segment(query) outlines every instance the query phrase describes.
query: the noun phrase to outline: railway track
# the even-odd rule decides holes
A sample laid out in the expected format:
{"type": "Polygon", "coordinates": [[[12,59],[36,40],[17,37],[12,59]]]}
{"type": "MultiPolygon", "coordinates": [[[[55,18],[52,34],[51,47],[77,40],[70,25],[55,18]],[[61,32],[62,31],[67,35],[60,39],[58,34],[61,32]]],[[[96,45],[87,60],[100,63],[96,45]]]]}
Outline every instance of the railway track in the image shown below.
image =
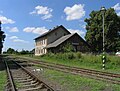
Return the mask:
{"type": "Polygon", "coordinates": [[[50,63],[42,61],[38,61],[40,62],[33,60],[35,61],[32,60],[22,59],[28,61],[41,66],[45,68],[56,70],[64,72],[71,73],[77,75],[84,76],[94,79],[106,81],[114,84],[119,84],[120,86],[120,74],[118,74],[113,73],[98,71],[89,69],[74,67],[72,67],[60,64],[50,63]]]}
{"type": "Polygon", "coordinates": [[[8,61],[8,58],[6,62],[6,60],[4,60],[6,66],[7,76],[8,80],[7,81],[6,90],[4,91],[53,91],[55,90],[44,82],[40,80],[40,79],[27,69],[16,62],[11,60],[8,61]]]}

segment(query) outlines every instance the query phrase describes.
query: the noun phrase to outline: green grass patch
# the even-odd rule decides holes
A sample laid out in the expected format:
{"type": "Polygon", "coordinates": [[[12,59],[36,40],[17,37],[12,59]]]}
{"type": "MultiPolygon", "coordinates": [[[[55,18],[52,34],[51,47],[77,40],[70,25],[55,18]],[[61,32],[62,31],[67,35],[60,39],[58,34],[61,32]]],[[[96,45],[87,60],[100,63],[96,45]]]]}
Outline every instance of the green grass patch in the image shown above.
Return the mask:
{"type": "Polygon", "coordinates": [[[63,91],[120,91],[120,86],[115,84],[109,84],[111,83],[96,80],[83,77],[77,76],[79,75],[74,75],[67,73],[65,73],[53,70],[45,69],[44,68],[44,73],[43,71],[44,77],[45,77],[52,81],[54,81],[60,84],[62,87],[62,88],[66,89],[63,91]]]}
{"type": "Polygon", "coordinates": [[[4,87],[5,87],[7,77],[6,76],[6,72],[4,71],[0,71],[0,91],[4,91],[4,87]]]}
{"type": "Polygon", "coordinates": [[[54,63],[67,65],[68,66],[72,66],[85,68],[94,69],[104,71],[116,73],[120,73],[120,57],[116,56],[107,55],[106,62],[105,64],[106,70],[102,70],[102,56],[100,55],[82,54],[80,55],[81,54],[70,54],[72,55],[68,54],[69,55],[65,54],[61,55],[63,54],[50,54],[52,55],[48,54],[50,55],[46,55],[39,57],[41,56],[33,56],[32,58],[38,59],[44,61],[54,63]],[[72,59],[70,58],[74,55],[74,57],[72,59]],[[71,57],[69,58],[70,57],[65,57],[67,56],[66,55],[71,57]]]}
{"type": "Polygon", "coordinates": [[[98,55],[86,54],[82,54],[78,52],[79,53],[63,53],[55,54],[51,53],[46,55],[40,56],[29,56],[23,55],[22,57],[23,59],[23,56],[28,57],[30,59],[37,59],[41,61],[49,62],[53,63],[62,64],[69,66],[72,66],[85,68],[94,69],[104,71],[116,73],[120,73],[120,57],[116,56],[106,55],[106,57],[105,70],[102,70],[102,55],[98,55]]]}

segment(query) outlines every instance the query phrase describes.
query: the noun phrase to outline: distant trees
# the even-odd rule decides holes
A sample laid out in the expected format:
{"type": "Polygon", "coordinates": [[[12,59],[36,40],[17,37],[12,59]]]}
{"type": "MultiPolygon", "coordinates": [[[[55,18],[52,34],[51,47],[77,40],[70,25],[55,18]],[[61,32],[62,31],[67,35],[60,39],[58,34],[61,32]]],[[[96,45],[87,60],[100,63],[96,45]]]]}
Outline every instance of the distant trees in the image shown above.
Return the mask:
{"type": "MultiPolygon", "coordinates": [[[[117,52],[115,51],[120,50],[120,16],[116,16],[118,15],[116,14],[114,9],[112,8],[110,8],[106,10],[105,13],[105,26],[104,24],[105,30],[105,51],[108,52],[117,52]]],[[[89,16],[91,17],[86,19],[85,20],[86,24],[87,22],[86,28],[87,32],[86,33],[85,38],[89,45],[91,45],[92,49],[97,52],[102,52],[103,35],[102,32],[103,34],[102,23],[102,15],[101,11],[92,11],[89,16]]]]}
{"type": "Polygon", "coordinates": [[[17,55],[21,54],[25,55],[23,54],[34,54],[34,50],[36,49],[30,50],[32,51],[24,50],[24,49],[20,51],[15,50],[12,48],[8,48],[6,52],[2,52],[5,54],[19,54],[17,55]]]}
{"type": "Polygon", "coordinates": [[[7,52],[5,53],[11,54],[15,54],[15,50],[11,48],[8,48],[7,52]]]}

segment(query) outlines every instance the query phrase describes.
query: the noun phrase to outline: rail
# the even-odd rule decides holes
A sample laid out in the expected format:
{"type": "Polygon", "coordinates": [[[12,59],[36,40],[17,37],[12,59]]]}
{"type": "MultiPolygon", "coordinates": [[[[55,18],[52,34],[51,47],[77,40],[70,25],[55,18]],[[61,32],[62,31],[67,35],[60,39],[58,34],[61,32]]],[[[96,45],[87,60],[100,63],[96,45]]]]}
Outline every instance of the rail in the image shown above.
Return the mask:
{"type": "Polygon", "coordinates": [[[9,83],[8,85],[10,86],[6,88],[12,89],[9,91],[17,91],[15,86],[13,78],[10,70],[8,65],[6,61],[4,60],[5,65],[6,67],[7,75],[9,83]]]}

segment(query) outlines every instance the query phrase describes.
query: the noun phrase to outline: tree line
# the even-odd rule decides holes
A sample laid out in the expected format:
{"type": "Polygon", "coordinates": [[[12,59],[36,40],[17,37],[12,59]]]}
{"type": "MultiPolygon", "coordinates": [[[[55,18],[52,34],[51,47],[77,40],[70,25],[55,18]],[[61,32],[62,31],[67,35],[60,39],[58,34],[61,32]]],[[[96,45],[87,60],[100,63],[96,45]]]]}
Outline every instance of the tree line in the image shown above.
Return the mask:
{"type": "Polygon", "coordinates": [[[30,51],[22,49],[21,51],[15,50],[12,48],[8,48],[7,51],[4,51],[3,54],[15,54],[19,55],[26,54],[34,54],[35,49],[34,49],[30,51]]]}

